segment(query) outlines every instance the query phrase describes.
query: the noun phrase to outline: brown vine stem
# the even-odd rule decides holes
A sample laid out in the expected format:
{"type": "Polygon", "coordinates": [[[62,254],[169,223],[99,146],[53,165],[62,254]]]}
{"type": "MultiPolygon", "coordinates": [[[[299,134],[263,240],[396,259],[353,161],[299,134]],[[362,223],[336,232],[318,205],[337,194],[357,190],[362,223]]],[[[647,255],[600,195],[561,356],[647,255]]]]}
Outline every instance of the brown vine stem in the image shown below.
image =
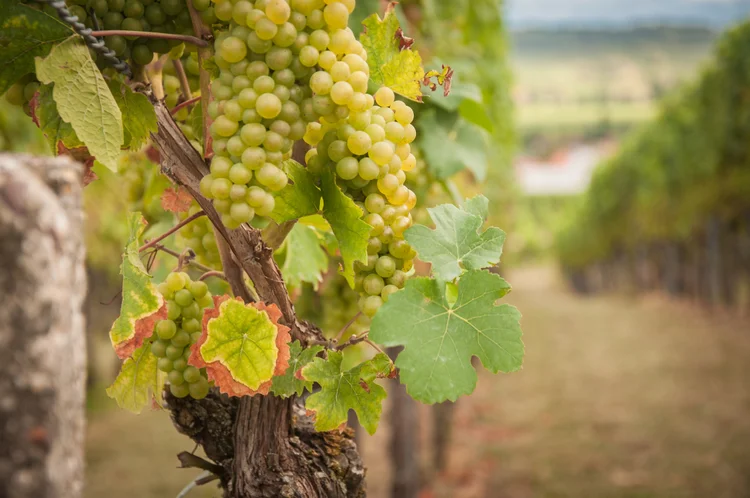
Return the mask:
{"type": "Polygon", "coordinates": [[[177,40],[193,44],[199,47],[207,47],[209,42],[193,36],[167,33],[123,30],[99,30],[90,32],[94,37],[117,36],[126,36],[149,38],[156,38],[177,40]]]}
{"type": "Polygon", "coordinates": [[[366,343],[379,352],[379,353],[386,354],[378,345],[369,339],[370,338],[365,337],[364,342],[366,343]]]}
{"type": "Polygon", "coordinates": [[[183,100],[188,101],[192,98],[192,94],[190,88],[188,78],[181,60],[179,59],[173,59],[172,62],[176,73],[180,82],[181,92],[183,96],[183,100]]]}
{"type": "Polygon", "coordinates": [[[183,108],[194,104],[200,100],[201,98],[202,97],[198,96],[182,102],[171,109],[170,112],[173,115],[183,108]]]}
{"type": "Polygon", "coordinates": [[[223,272],[217,271],[213,270],[215,271],[209,271],[203,274],[199,277],[199,280],[202,281],[207,279],[211,277],[216,277],[224,280],[228,280],[227,279],[223,272]]]}
{"type": "MultiPolygon", "coordinates": [[[[154,250],[161,251],[174,257],[179,259],[182,255],[176,251],[172,250],[161,244],[155,244],[153,247],[154,250]]],[[[205,273],[215,271],[211,268],[201,264],[193,260],[188,263],[197,269],[201,270],[205,273]]]]}
{"type": "Polygon", "coordinates": [[[158,243],[171,235],[177,231],[184,226],[188,224],[196,219],[206,215],[205,211],[200,211],[196,213],[182,221],[166,232],[159,236],[149,241],[145,244],[139,248],[139,253],[154,246],[158,243]]]}
{"type": "MultiPolygon", "coordinates": [[[[211,56],[207,41],[202,47],[198,49],[199,77],[203,131],[203,159],[208,158],[211,153],[210,118],[208,114],[208,109],[210,101],[210,74],[204,67],[204,62],[211,56]]],[[[203,40],[211,37],[211,32],[205,25],[202,20],[198,11],[194,8],[192,0],[188,0],[187,5],[189,12],[194,33],[197,37],[203,40]]]]}
{"type": "Polygon", "coordinates": [[[356,320],[361,314],[361,312],[359,312],[353,316],[343,327],[336,336],[335,341],[337,343],[340,341],[343,335],[346,331],[356,320]]]}

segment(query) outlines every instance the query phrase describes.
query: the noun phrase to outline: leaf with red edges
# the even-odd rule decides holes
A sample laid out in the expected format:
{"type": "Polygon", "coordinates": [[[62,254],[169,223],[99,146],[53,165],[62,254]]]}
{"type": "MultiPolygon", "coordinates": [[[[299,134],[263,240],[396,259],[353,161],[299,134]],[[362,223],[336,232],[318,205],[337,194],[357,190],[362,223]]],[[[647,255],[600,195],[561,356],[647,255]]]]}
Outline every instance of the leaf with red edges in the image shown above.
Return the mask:
{"type": "Polygon", "coordinates": [[[169,188],[164,191],[161,197],[161,205],[164,210],[176,213],[184,212],[188,211],[192,203],[193,198],[187,190],[179,187],[175,187],[173,188],[169,188]]]}
{"type": "Polygon", "coordinates": [[[192,347],[189,364],[201,368],[205,368],[208,376],[222,392],[231,396],[242,396],[269,393],[274,376],[283,375],[288,369],[290,356],[289,343],[291,339],[289,327],[277,323],[282,314],[274,304],[256,303],[244,304],[240,298],[232,299],[228,296],[214,296],[215,308],[204,311],[203,330],[199,339],[192,347]]]}
{"type": "Polygon", "coordinates": [[[109,333],[112,344],[118,356],[123,359],[127,358],[142,344],[144,340],[152,335],[154,324],[167,316],[165,299],[158,291],[139,256],[139,242],[147,224],[141,213],[129,213],[128,220],[130,235],[123,258],[121,273],[123,277],[122,302],[120,315],[114,323],[109,333]]]}

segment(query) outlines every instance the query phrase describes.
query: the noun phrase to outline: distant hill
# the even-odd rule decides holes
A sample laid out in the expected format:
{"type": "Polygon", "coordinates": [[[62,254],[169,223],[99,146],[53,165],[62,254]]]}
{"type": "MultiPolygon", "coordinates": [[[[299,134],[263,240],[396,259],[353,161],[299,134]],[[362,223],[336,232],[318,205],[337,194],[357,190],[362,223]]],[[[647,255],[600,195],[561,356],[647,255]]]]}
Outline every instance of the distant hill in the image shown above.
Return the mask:
{"type": "Polygon", "coordinates": [[[646,24],[693,25],[723,28],[750,16],[750,0],[506,0],[506,18],[511,29],[546,28],[610,28],[646,24]]]}

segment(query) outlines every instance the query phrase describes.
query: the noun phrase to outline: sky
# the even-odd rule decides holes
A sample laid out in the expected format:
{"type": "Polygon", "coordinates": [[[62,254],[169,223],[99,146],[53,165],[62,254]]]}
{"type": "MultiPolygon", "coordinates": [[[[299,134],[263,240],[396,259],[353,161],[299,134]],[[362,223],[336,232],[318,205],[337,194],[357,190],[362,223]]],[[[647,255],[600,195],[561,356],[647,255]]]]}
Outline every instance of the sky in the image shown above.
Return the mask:
{"type": "Polygon", "coordinates": [[[536,25],[555,24],[587,25],[592,24],[631,24],[638,22],[698,23],[721,27],[750,15],[750,0],[505,0],[507,17],[511,27],[523,27],[536,25]]]}

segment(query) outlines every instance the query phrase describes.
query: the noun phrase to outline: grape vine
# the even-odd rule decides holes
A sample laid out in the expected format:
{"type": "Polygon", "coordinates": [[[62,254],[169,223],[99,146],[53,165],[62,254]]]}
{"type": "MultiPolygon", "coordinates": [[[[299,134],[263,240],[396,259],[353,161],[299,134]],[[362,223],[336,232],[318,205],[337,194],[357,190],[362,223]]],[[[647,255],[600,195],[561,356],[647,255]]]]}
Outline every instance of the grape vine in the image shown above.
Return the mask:
{"type": "MultiPolygon", "coordinates": [[[[25,47],[32,57],[17,59],[13,82],[0,71],[0,88],[9,102],[26,107],[57,153],[76,153],[94,167],[120,172],[136,154],[142,169],[162,163],[158,180],[139,169],[137,208],[147,214],[131,213],[123,264],[122,312],[110,331],[111,343],[125,364],[108,393],[124,408],[138,412],[167,385],[168,398],[200,400],[217,391],[233,397],[268,395],[284,398],[315,390],[305,401],[319,432],[338,428],[352,408],[370,433],[377,427],[386,393],[377,380],[399,375],[412,397],[431,404],[472,392],[477,376],[470,360],[477,355],[491,372],[511,372],[520,368],[523,354],[518,311],[495,303],[511,289],[503,279],[486,269],[499,263],[505,233],[486,227],[488,200],[482,196],[428,209],[435,229],[420,224],[416,190],[426,206],[434,178],[443,181],[458,170],[454,163],[438,174],[424,153],[432,128],[447,129],[434,105],[422,112],[422,87],[451,86],[452,69],[424,71],[423,61],[401,29],[393,7],[365,19],[366,32],[357,38],[349,25],[356,0],[122,0],[71,0],[67,8],[113,52],[133,65],[132,79],[116,73],[76,33],[16,0],[11,15],[46,27],[37,37],[50,47],[25,47]],[[404,347],[395,365],[380,346],[404,347]],[[417,272],[415,259],[427,263],[417,272]]],[[[8,25],[0,12],[0,29],[8,25]]]]}

